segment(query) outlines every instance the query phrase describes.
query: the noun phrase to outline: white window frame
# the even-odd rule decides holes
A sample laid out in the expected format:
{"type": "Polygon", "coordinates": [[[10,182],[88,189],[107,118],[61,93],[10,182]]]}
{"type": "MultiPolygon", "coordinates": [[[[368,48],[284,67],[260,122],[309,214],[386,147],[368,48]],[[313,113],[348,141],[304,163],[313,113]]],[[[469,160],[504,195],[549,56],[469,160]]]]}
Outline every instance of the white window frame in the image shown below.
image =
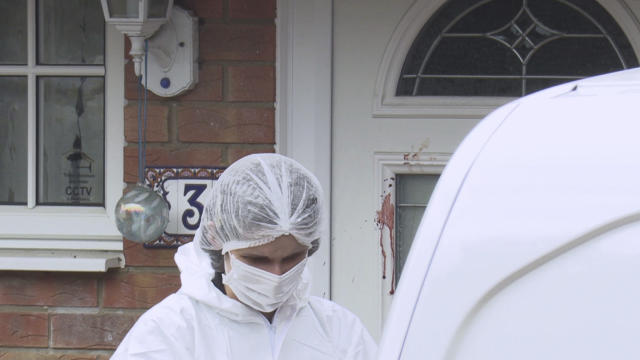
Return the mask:
{"type": "MultiPolygon", "coordinates": [[[[123,110],[124,100],[124,36],[112,26],[107,25],[105,29],[105,64],[96,66],[44,66],[36,65],[35,51],[29,51],[28,66],[0,66],[0,75],[28,76],[28,201],[26,206],[14,205],[0,205],[0,270],[105,272],[108,268],[124,266],[122,235],[118,232],[114,218],[115,204],[122,194],[124,130],[123,110]],[[37,206],[36,199],[36,77],[44,75],[70,75],[105,76],[105,202],[104,207],[68,206],[37,206]]],[[[35,49],[36,35],[36,0],[28,0],[28,44],[30,49],[35,49]]]]}
{"type": "MultiPolygon", "coordinates": [[[[388,43],[378,71],[376,83],[376,92],[373,96],[372,117],[408,118],[478,118],[482,118],[498,107],[516,99],[512,97],[435,96],[396,96],[397,83],[406,57],[413,42],[424,25],[446,0],[416,0],[403,17],[393,34],[388,43]]],[[[597,0],[619,24],[637,54],[640,54],[640,24],[633,14],[634,10],[639,12],[640,4],[626,0],[611,1],[597,0]]]]}
{"type": "MultiPolygon", "coordinates": [[[[401,174],[424,174],[441,175],[452,154],[446,153],[420,152],[407,153],[387,152],[379,152],[374,154],[375,188],[377,190],[374,195],[374,203],[381,204],[384,198],[389,194],[391,203],[395,210],[396,200],[396,175],[401,174]]],[[[380,277],[380,293],[382,306],[380,315],[381,323],[384,324],[390,308],[393,297],[389,292],[392,287],[392,278],[391,274],[395,265],[393,260],[390,245],[389,232],[387,228],[383,228],[381,237],[384,250],[386,254],[386,261],[380,255],[378,268],[380,275],[386,267],[386,275],[384,278],[380,277]]],[[[395,226],[393,230],[395,232],[395,226]]]]}

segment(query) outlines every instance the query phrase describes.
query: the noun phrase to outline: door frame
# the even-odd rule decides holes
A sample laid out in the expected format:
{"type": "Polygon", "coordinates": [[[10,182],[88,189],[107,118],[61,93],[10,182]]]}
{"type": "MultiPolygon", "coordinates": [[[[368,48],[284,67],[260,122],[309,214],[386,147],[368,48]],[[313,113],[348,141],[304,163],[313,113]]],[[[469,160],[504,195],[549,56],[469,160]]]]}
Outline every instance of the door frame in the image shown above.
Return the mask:
{"type": "Polygon", "coordinates": [[[331,273],[330,244],[331,229],[330,224],[331,196],[331,129],[332,107],[332,24],[333,9],[332,1],[320,0],[277,0],[276,33],[276,152],[294,158],[317,176],[324,191],[324,222],[320,248],[311,258],[309,267],[313,279],[311,289],[313,295],[330,298],[330,277],[331,273]]]}

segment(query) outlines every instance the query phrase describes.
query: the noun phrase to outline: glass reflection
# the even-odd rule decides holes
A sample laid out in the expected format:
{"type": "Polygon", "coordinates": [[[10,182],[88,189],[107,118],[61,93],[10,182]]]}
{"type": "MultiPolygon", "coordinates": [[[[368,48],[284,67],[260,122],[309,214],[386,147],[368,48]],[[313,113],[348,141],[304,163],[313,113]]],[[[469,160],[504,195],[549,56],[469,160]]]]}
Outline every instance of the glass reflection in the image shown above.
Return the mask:
{"type": "Polygon", "coordinates": [[[0,53],[0,64],[6,65],[11,64],[27,64],[27,1],[21,0],[0,0],[0,44],[2,44],[2,50],[0,53]]]}
{"type": "Polygon", "coordinates": [[[38,0],[38,63],[43,64],[74,65],[86,64],[99,65],[104,64],[104,18],[99,0],[38,0]]]}
{"type": "Polygon", "coordinates": [[[100,77],[43,77],[38,80],[38,204],[104,205],[104,79],[100,77]]]}
{"type": "Polygon", "coordinates": [[[108,5],[110,17],[115,18],[139,18],[139,0],[108,0],[108,5]]]}
{"type": "Polygon", "coordinates": [[[0,204],[26,204],[27,200],[27,112],[27,77],[0,77],[0,170],[0,204]]]}
{"type": "Polygon", "coordinates": [[[166,14],[168,6],[168,0],[158,0],[149,2],[148,17],[151,18],[164,18],[166,14]]]}

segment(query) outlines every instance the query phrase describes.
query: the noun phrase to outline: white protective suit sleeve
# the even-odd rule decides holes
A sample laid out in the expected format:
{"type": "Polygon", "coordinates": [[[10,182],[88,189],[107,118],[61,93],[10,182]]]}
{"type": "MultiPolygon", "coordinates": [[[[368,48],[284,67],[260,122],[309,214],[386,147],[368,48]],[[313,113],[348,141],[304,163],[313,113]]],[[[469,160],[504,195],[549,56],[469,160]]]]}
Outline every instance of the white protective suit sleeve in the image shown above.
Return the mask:
{"type": "Polygon", "coordinates": [[[128,333],[112,356],[110,360],[157,360],[180,359],[193,359],[194,351],[187,335],[192,333],[191,325],[193,320],[188,311],[165,311],[169,309],[185,309],[179,304],[181,301],[180,296],[172,295],[150,309],[142,315],[128,333]]]}
{"type": "Polygon", "coordinates": [[[338,304],[322,298],[312,297],[309,302],[309,306],[300,313],[299,320],[290,331],[290,336],[294,338],[300,336],[305,338],[296,339],[297,342],[308,343],[314,338],[325,336],[331,340],[332,344],[326,344],[322,346],[330,349],[331,357],[338,359],[361,360],[375,359],[377,354],[377,345],[358,317],[338,304]],[[314,334],[314,328],[322,328],[326,334],[314,334]],[[313,314],[314,321],[306,316],[307,310],[313,314]]]}

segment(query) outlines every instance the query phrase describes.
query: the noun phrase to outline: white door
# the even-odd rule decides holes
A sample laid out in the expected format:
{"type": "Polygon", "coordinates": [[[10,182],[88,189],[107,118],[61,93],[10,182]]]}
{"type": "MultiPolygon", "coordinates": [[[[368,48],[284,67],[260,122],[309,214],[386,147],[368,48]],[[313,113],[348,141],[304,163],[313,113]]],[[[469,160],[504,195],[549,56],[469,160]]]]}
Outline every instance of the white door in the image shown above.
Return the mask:
{"type": "MultiPolygon", "coordinates": [[[[530,16],[543,1],[457,1],[457,14],[471,18],[494,10],[490,5],[510,4],[512,13],[505,21],[505,28],[490,35],[482,34],[484,41],[511,44],[507,48],[531,75],[515,78],[499,70],[513,65],[506,61],[490,72],[491,77],[470,76],[466,84],[471,87],[466,94],[458,94],[457,80],[468,71],[465,67],[482,63],[482,59],[452,59],[439,65],[444,73],[459,65],[459,72],[446,79],[426,76],[424,82],[433,81],[436,87],[454,83],[442,96],[396,96],[396,90],[406,56],[416,36],[428,36],[419,31],[431,16],[443,16],[447,25],[457,21],[451,11],[437,12],[445,0],[354,0],[333,2],[333,39],[331,223],[331,298],[358,314],[375,338],[379,337],[394,286],[392,280],[397,261],[401,261],[411,239],[407,228],[417,225],[418,210],[428,198],[432,183],[462,139],[482,117],[496,107],[512,99],[507,89],[521,86],[524,92],[587,75],[573,70],[571,63],[557,63],[551,77],[537,74],[535,68],[556,52],[567,51],[562,47],[549,50],[550,36],[565,36],[552,30],[563,25],[553,16],[534,18],[530,16]],[[420,178],[406,177],[410,174],[428,174],[420,178]],[[398,180],[407,185],[398,190],[398,180]],[[491,87],[490,94],[480,93],[491,87]],[[477,8],[486,3],[488,8],[477,8]]],[[[637,66],[635,55],[640,50],[639,31],[633,12],[640,13],[640,5],[634,1],[603,1],[585,10],[576,8],[572,0],[548,0],[557,12],[573,11],[579,26],[574,33],[613,48],[612,63],[622,59],[622,67],[637,66]],[[579,15],[598,23],[607,22],[601,10],[614,21],[592,29],[579,15]],[[625,33],[628,39],[616,43],[625,33]]],[[[441,35],[438,39],[462,37],[455,27],[438,24],[441,35]]],[[[588,62],[590,46],[582,46],[582,57],[588,62]]],[[[475,54],[492,49],[481,44],[475,54]]],[[[444,49],[433,47],[433,58],[444,49]]],[[[573,46],[567,37],[565,47],[573,46]]],[[[473,21],[464,26],[477,26],[473,21]]],[[[483,69],[478,64],[474,71],[483,69]]]]}

